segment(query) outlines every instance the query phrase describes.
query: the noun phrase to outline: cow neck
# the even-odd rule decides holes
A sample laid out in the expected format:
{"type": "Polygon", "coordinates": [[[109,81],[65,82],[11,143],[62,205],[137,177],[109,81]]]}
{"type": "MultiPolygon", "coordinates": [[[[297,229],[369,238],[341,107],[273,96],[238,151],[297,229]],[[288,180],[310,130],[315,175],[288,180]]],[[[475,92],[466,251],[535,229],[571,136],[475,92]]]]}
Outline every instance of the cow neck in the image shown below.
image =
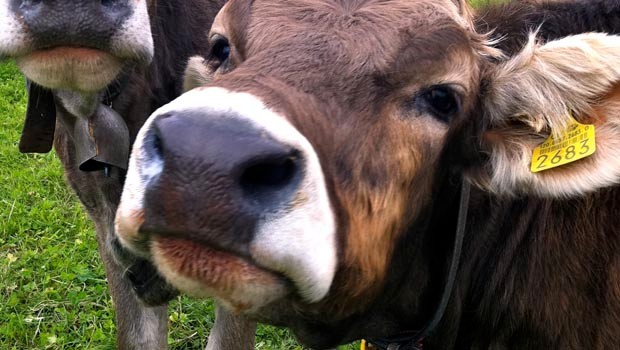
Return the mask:
{"type": "Polygon", "coordinates": [[[438,304],[433,315],[422,330],[418,331],[410,331],[391,337],[372,339],[368,341],[373,346],[382,350],[421,350],[423,345],[423,340],[431,334],[436,328],[443,317],[445,312],[455,284],[457,273],[460,263],[460,259],[467,221],[470,193],[470,184],[464,179],[461,180],[461,190],[457,218],[457,223],[456,230],[449,268],[444,287],[438,304]]]}

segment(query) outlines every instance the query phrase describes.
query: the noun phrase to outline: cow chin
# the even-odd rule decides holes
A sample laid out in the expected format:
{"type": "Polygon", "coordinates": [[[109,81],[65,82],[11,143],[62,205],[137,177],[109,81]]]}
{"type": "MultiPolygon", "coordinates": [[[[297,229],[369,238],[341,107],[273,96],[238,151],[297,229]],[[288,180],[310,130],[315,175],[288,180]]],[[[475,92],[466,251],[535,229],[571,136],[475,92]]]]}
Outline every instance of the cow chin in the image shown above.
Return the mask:
{"type": "Polygon", "coordinates": [[[93,49],[65,47],[60,47],[55,49],[41,50],[16,58],[16,62],[21,71],[30,79],[36,83],[47,88],[85,92],[95,92],[104,88],[117,77],[123,67],[123,61],[105,52],[93,49]]]}
{"type": "Polygon", "coordinates": [[[152,242],[153,261],[166,280],[180,290],[191,296],[198,298],[214,297],[224,306],[237,313],[245,313],[252,314],[272,302],[286,296],[289,290],[285,278],[274,272],[269,271],[258,266],[241,257],[206,246],[189,240],[154,236],[152,242]]]}

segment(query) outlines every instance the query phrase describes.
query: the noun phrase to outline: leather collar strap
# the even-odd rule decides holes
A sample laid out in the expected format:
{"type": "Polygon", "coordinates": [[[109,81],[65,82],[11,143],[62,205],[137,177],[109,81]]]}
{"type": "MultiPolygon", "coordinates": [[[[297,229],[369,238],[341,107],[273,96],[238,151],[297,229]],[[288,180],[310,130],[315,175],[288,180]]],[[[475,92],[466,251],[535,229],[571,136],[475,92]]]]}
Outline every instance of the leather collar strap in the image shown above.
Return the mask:
{"type": "Polygon", "coordinates": [[[453,290],[459,265],[460,265],[460,259],[467,221],[470,193],[470,185],[464,178],[462,181],[458,216],[456,233],[454,241],[450,266],[446,281],[440,301],[433,316],[426,326],[420,331],[409,331],[393,337],[376,339],[370,339],[368,342],[374,347],[383,350],[421,350],[423,341],[437,326],[441,320],[444,314],[453,290]]]}
{"type": "Polygon", "coordinates": [[[115,101],[128,85],[129,85],[130,81],[131,74],[127,73],[121,73],[121,75],[116,79],[107,87],[104,95],[101,102],[108,107],[112,108],[115,101]]]}

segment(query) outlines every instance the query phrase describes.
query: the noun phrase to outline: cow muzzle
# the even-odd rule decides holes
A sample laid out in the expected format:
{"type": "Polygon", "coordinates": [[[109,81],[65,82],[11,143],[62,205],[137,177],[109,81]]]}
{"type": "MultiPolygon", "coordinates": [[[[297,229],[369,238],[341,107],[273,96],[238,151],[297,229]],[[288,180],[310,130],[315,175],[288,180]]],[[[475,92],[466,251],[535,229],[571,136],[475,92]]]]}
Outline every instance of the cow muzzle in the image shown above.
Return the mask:
{"type": "Polygon", "coordinates": [[[117,232],[122,243],[143,256],[151,259],[169,282],[181,290],[199,297],[214,296],[236,311],[251,312],[292,292],[307,302],[315,302],[323,298],[329,290],[335,271],[336,261],[335,220],[330,204],[319,160],[312,146],[285,118],[265,107],[259,99],[247,93],[235,93],[219,88],[208,88],[192,91],[159,110],[149,119],[141,131],[134,147],[126,184],[117,216],[117,232]]]}
{"type": "Polygon", "coordinates": [[[75,90],[85,92],[97,91],[107,86],[119,73],[128,61],[147,63],[153,58],[153,43],[150,27],[146,1],[124,0],[81,0],[71,1],[49,0],[0,0],[0,57],[15,58],[19,67],[26,76],[38,84],[50,89],[75,90]]]}

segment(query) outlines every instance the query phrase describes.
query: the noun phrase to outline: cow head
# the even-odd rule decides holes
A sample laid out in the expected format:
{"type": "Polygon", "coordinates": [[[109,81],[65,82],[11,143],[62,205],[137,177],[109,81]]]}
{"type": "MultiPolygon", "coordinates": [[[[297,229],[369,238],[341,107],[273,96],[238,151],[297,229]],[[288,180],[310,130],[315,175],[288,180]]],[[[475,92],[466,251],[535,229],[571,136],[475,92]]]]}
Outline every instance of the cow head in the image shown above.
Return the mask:
{"type": "Polygon", "coordinates": [[[93,92],[104,88],[116,78],[126,64],[130,62],[148,63],[153,56],[153,44],[147,7],[151,1],[129,0],[111,0],[107,1],[83,0],[70,1],[50,0],[0,0],[0,57],[13,57],[20,69],[30,80],[49,89],[93,92]]]}
{"type": "MultiPolygon", "coordinates": [[[[230,1],[219,14],[211,32],[211,51],[202,67],[192,70],[191,81],[207,82],[156,112],[143,127],[135,144],[116,225],[121,242],[136,253],[153,260],[168,281],[189,294],[200,297],[213,296],[232,309],[271,323],[290,326],[305,343],[319,348],[365,336],[382,336],[422,323],[442,278],[435,274],[441,231],[433,230],[427,219],[438,208],[436,195],[466,171],[471,181],[497,192],[555,195],[577,194],[618,180],[619,170],[602,169],[609,150],[585,162],[535,177],[527,172],[527,152],[556,128],[566,125],[569,108],[579,120],[596,107],[611,108],[606,98],[620,75],[614,64],[620,51],[620,40],[598,34],[571,38],[541,46],[533,40],[516,58],[504,59],[484,34],[476,33],[471,27],[472,15],[466,4],[456,1],[343,1],[301,0],[278,2],[268,0],[230,1]],[[558,191],[548,183],[569,183],[584,167],[601,169],[608,177],[558,191]],[[498,181],[509,174],[515,181],[498,181]]],[[[602,136],[611,148],[615,141],[602,136]]]]}

